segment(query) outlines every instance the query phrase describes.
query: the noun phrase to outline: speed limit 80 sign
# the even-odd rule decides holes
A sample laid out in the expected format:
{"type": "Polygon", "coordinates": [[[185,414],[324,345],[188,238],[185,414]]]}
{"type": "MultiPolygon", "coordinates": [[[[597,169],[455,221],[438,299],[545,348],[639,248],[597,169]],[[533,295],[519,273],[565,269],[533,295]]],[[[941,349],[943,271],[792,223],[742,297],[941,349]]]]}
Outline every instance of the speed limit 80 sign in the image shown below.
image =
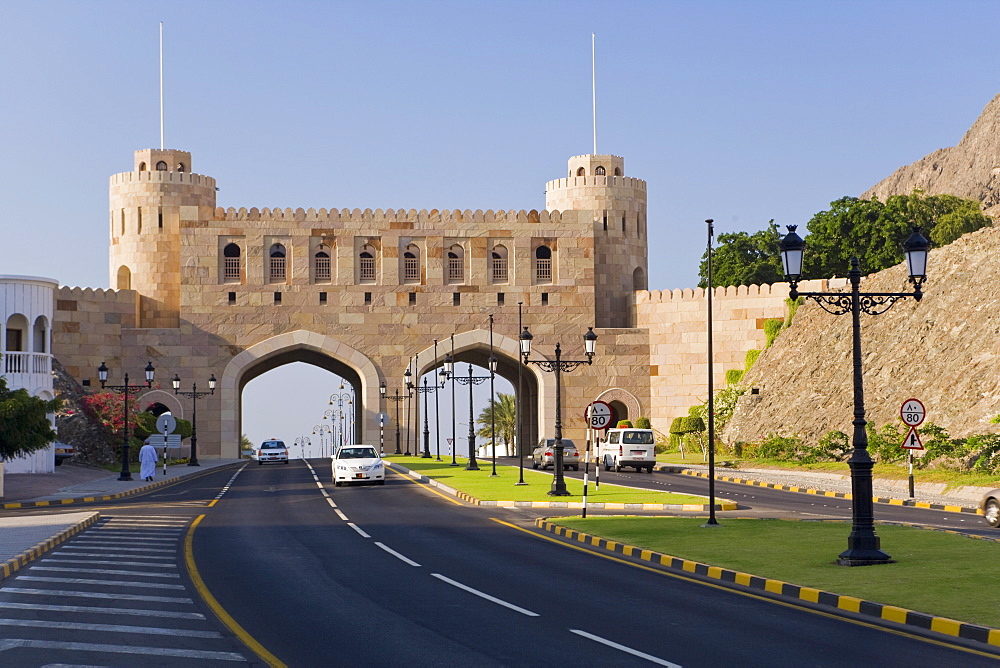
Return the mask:
{"type": "Polygon", "coordinates": [[[924,405],[918,399],[908,399],[901,405],[901,417],[904,423],[911,427],[919,426],[925,420],[926,412],[924,405]]]}
{"type": "Polygon", "coordinates": [[[590,429],[605,429],[609,427],[612,417],[612,409],[608,403],[601,401],[595,401],[588,405],[584,415],[590,429]]]}

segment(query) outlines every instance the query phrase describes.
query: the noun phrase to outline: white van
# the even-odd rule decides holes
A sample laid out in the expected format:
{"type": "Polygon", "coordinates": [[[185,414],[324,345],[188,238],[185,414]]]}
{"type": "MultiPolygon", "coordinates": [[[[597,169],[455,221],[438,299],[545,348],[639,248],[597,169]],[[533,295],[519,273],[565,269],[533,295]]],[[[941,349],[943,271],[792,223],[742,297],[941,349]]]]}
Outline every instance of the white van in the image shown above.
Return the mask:
{"type": "Polygon", "coordinates": [[[601,442],[599,454],[599,461],[603,463],[605,470],[612,470],[621,471],[623,467],[633,467],[638,472],[645,471],[652,473],[655,463],[655,440],[653,431],[649,429],[621,428],[607,429],[606,439],[601,442]]]}

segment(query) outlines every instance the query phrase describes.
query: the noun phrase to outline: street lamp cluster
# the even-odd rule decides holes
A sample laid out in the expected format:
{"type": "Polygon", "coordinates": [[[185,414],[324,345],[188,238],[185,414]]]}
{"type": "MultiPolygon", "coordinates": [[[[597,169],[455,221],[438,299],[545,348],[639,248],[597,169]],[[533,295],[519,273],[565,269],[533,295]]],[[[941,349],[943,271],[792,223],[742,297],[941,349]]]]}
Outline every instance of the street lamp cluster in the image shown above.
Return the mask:
{"type": "MultiPolygon", "coordinates": [[[[119,481],[132,481],[129,465],[129,456],[130,450],[128,416],[128,396],[137,394],[144,388],[140,385],[131,385],[128,372],[123,375],[124,385],[107,385],[109,370],[105,361],[97,368],[98,376],[102,389],[111,390],[123,396],[123,439],[121,452],[122,464],[119,481]]],[[[172,383],[175,395],[184,396],[193,400],[191,449],[188,466],[199,466],[197,455],[197,399],[214,393],[217,381],[213,373],[210,377],[208,383],[210,390],[206,392],[197,392],[197,385],[193,384],[191,392],[180,391],[181,378],[175,373],[172,383]]],[[[145,389],[151,388],[154,379],[155,369],[150,361],[145,368],[145,389]]]]}
{"type": "Polygon", "coordinates": [[[838,565],[857,566],[887,563],[891,562],[891,557],[880,549],[880,540],[875,532],[872,485],[872,470],[874,462],[869,455],[863,391],[860,314],[877,315],[886,311],[899,301],[910,297],[919,302],[923,296],[922,286],[926,278],[927,260],[930,244],[916,228],[903,244],[913,291],[909,293],[864,293],[860,292],[861,272],[858,257],[851,257],[848,275],[851,292],[798,292],[797,285],[801,278],[805,242],[796,232],[796,226],[787,226],[788,231],[779,244],[785,278],[790,284],[789,298],[794,300],[801,296],[814,301],[827,312],[836,315],[852,314],[853,399],[854,411],[852,446],[853,450],[848,462],[851,473],[852,491],[852,530],[848,539],[848,549],[839,555],[838,565]]]}

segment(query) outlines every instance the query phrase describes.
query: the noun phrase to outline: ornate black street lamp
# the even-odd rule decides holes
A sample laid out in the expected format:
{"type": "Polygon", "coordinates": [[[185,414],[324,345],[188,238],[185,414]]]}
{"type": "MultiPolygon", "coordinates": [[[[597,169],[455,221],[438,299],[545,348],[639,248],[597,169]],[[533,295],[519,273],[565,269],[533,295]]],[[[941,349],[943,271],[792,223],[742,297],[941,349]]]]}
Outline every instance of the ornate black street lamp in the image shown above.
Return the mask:
{"type": "Polygon", "coordinates": [[[714,234],[714,219],[707,219],[708,231],[708,240],[706,253],[707,259],[707,341],[708,375],[707,383],[708,453],[709,519],[702,527],[715,527],[719,526],[716,516],[715,501],[715,420],[714,397],[714,365],[713,342],[713,296],[714,290],[712,272],[712,260],[713,250],[712,245],[714,234]]]}
{"type": "Polygon", "coordinates": [[[191,449],[188,466],[200,466],[197,457],[197,399],[209,395],[214,395],[217,381],[213,374],[209,377],[208,384],[211,391],[205,392],[198,392],[196,388],[196,382],[192,386],[192,392],[179,391],[181,381],[177,373],[172,380],[172,384],[175,394],[193,399],[191,449]]]}
{"type": "Polygon", "coordinates": [[[789,298],[793,300],[800,296],[814,300],[826,311],[834,315],[852,314],[854,427],[852,441],[853,451],[848,461],[851,473],[852,489],[852,530],[848,539],[848,549],[839,555],[838,565],[857,566],[890,563],[892,558],[880,549],[880,540],[875,533],[874,524],[872,478],[873,461],[869,455],[865,416],[860,329],[860,312],[875,315],[885,312],[898,301],[910,297],[920,302],[922,295],[922,285],[926,278],[927,257],[931,244],[922,236],[917,228],[903,244],[909,271],[909,281],[914,287],[912,293],[860,293],[861,272],[858,257],[852,257],[848,276],[851,292],[798,292],[797,284],[800,279],[805,242],[795,231],[797,226],[787,226],[789,232],[781,239],[780,248],[785,276],[790,284],[789,298]]]}
{"type": "Polygon", "coordinates": [[[551,490],[546,494],[556,496],[566,496],[570,495],[566,487],[563,474],[563,462],[564,450],[562,442],[561,403],[561,373],[566,372],[571,372],[583,364],[591,365],[594,357],[597,337],[592,327],[588,327],[588,331],[583,335],[587,360],[561,360],[561,345],[557,342],[555,348],[555,360],[529,360],[532,336],[527,326],[523,327],[519,337],[521,357],[524,364],[535,364],[545,371],[555,373],[556,385],[554,464],[554,476],[551,490]]]}
{"type": "Polygon", "coordinates": [[[439,385],[434,385],[428,386],[426,376],[423,379],[423,386],[417,386],[407,380],[407,388],[409,391],[424,395],[424,451],[421,458],[431,458],[429,445],[428,402],[427,394],[432,392],[436,393],[440,389],[444,387],[445,383],[443,379],[439,385]]]}
{"type": "MultiPolygon", "coordinates": [[[[353,394],[345,392],[336,392],[330,395],[329,403],[332,407],[336,401],[341,418],[339,426],[339,436],[340,446],[345,445],[347,440],[346,435],[346,423],[349,418],[343,408],[344,401],[347,401],[349,406],[353,403],[353,394]]],[[[342,381],[338,390],[346,389],[342,381]]]]}
{"type": "Polygon", "coordinates": [[[330,426],[324,423],[319,425],[314,426],[313,433],[315,435],[319,435],[321,451],[321,457],[327,457],[328,448],[328,444],[331,432],[330,426]],[[323,439],[325,434],[325,440],[323,439]]]}
{"type": "Polygon", "coordinates": [[[492,470],[490,477],[497,477],[496,466],[495,429],[495,414],[496,406],[494,385],[497,365],[497,359],[494,354],[493,339],[493,332],[494,318],[491,313],[489,316],[490,340],[490,354],[488,363],[490,372],[490,402],[489,406],[490,410],[491,444],[492,470]]]}
{"type": "Polygon", "coordinates": [[[468,367],[468,376],[454,378],[457,382],[469,386],[469,432],[468,436],[469,450],[469,462],[465,470],[477,471],[480,470],[477,463],[475,455],[475,437],[474,420],[473,397],[473,386],[489,380],[492,376],[473,376],[473,369],[471,363],[468,367]]]}
{"type": "MultiPolygon", "coordinates": [[[[124,400],[123,413],[122,469],[118,481],[132,481],[129,464],[128,408],[128,399],[131,394],[138,394],[143,387],[129,384],[129,375],[124,373],[124,385],[106,385],[109,370],[104,361],[97,370],[102,389],[110,389],[118,394],[122,394],[124,400]]],[[[155,370],[149,361],[145,369],[146,389],[151,388],[155,370]]]]}
{"type": "Polygon", "coordinates": [[[452,423],[452,445],[451,449],[452,455],[452,461],[449,466],[458,466],[456,458],[457,445],[456,428],[456,419],[457,421],[455,402],[455,384],[454,361],[454,332],[451,336],[451,353],[445,357],[444,367],[447,377],[451,379],[452,423]]]}
{"type": "Polygon", "coordinates": [[[411,394],[403,395],[399,394],[398,388],[394,388],[394,394],[391,396],[387,395],[387,388],[386,383],[382,381],[379,387],[380,393],[383,399],[389,400],[395,403],[395,454],[401,454],[399,406],[399,402],[408,399],[411,394]]]}

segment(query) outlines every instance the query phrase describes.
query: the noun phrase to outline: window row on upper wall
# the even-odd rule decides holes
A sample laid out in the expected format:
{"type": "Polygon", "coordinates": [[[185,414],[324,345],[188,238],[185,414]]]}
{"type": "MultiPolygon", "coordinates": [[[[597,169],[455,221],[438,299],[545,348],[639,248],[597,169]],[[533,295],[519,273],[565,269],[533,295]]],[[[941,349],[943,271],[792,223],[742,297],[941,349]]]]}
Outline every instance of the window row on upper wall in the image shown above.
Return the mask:
{"type": "MultiPolygon", "coordinates": [[[[599,165],[594,168],[594,176],[607,176],[607,169],[603,166],[599,165]]],[[[579,167],[574,174],[571,170],[568,176],[587,176],[586,168],[582,167],[579,167]]],[[[622,175],[620,167],[615,167],[613,175],[618,176],[622,175]]]]}
{"type": "MultiPolygon", "coordinates": [[[[381,274],[384,270],[384,261],[378,240],[373,239],[358,245],[355,254],[353,282],[357,284],[374,284],[382,282],[381,274]]],[[[399,253],[398,280],[400,284],[423,284],[427,282],[425,261],[426,253],[420,243],[413,241],[401,248],[399,253]]],[[[267,247],[261,269],[261,278],[265,284],[284,284],[290,282],[289,251],[286,242],[274,241],[267,247]]],[[[244,249],[238,241],[223,241],[220,260],[220,282],[227,284],[242,284],[247,282],[247,266],[244,249]]],[[[471,277],[470,258],[463,243],[452,243],[443,250],[442,276],[446,284],[465,284],[471,277]]],[[[333,283],[335,278],[334,259],[336,255],[329,245],[315,242],[310,249],[310,283],[333,283]]],[[[491,284],[509,284],[513,270],[510,266],[510,254],[506,245],[497,243],[490,249],[484,270],[487,282],[491,284]]],[[[532,248],[531,276],[534,284],[550,284],[554,280],[552,247],[540,243],[532,248]]]]}

